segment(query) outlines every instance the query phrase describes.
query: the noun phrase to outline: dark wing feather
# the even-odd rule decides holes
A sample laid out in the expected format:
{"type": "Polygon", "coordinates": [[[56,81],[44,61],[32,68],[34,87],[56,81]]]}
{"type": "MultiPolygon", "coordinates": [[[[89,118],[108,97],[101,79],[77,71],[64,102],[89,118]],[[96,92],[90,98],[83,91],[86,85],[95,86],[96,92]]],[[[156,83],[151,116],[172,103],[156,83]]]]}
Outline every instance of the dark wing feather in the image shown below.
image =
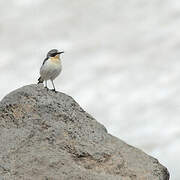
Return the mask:
{"type": "Polygon", "coordinates": [[[45,63],[48,59],[48,58],[47,56],[44,60],[42,65],[46,64],[45,63]]]}
{"type": "MultiPolygon", "coordinates": [[[[38,84],[41,83],[43,83],[44,80],[40,77],[39,76],[38,83],[38,84]]],[[[43,62],[42,66],[41,65],[41,69],[42,67],[45,63],[48,59],[48,57],[46,57],[43,62]]]]}

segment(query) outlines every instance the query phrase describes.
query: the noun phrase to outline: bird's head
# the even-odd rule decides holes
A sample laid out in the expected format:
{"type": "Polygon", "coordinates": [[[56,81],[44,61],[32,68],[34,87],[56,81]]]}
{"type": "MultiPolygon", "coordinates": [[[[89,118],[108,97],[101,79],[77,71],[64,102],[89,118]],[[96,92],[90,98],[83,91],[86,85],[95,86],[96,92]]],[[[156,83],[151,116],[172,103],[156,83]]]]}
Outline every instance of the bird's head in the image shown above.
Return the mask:
{"type": "Polygon", "coordinates": [[[54,49],[50,50],[47,54],[48,59],[49,58],[52,57],[59,58],[60,54],[64,53],[64,51],[58,51],[57,49],[54,49]]]}

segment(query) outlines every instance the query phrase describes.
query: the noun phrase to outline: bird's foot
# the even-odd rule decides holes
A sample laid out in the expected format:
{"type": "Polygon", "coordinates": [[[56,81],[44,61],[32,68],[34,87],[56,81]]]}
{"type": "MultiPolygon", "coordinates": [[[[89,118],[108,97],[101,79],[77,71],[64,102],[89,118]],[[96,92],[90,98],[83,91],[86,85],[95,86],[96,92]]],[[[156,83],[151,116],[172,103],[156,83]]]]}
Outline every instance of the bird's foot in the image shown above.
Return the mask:
{"type": "Polygon", "coordinates": [[[48,87],[46,87],[44,88],[48,91],[49,90],[48,87]]]}
{"type": "Polygon", "coordinates": [[[50,90],[53,91],[56,93],[58,92],[54,89],[50,90]]]}

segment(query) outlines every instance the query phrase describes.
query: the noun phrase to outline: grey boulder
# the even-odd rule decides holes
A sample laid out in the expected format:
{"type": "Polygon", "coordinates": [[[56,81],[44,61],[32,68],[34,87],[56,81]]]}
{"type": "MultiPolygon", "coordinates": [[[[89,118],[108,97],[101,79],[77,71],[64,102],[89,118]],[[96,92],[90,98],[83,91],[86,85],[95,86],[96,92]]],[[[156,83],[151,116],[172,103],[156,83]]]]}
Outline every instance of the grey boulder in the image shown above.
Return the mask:
{"type": "Polygon", "coordinates": [[[69,96],[63,93],[48,91],[41,85],[29,85],[16,90],[7,95],[0,103],[0,179],[7,180],[84,180],[169,180],[169,174],[167,169],[163,166],[154,158],[146,154],[140,150],[127,144],[121,140],[107,133],[106,128],[95,120],[92,116],[87,113],[69,96]]]}

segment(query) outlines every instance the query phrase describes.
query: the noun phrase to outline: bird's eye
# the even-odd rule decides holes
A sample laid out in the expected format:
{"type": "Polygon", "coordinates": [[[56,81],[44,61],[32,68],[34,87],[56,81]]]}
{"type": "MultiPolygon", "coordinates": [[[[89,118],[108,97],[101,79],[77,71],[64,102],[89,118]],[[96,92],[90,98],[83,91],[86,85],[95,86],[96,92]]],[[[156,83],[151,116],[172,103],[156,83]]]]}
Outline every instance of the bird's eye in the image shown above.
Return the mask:
{"type": "Polygon", "coordinates": [[[53,57],[57,55],[57,53],[52,53],[51,56],[53,57]]]}

